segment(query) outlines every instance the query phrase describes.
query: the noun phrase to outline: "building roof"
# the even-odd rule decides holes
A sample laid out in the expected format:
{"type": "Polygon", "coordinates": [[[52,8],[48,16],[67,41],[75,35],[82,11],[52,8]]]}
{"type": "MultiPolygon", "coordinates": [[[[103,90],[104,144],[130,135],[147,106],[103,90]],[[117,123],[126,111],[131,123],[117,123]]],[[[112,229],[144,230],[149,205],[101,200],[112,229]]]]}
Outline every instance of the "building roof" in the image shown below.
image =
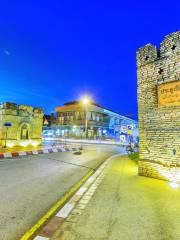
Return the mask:
{"type": "MultiPolygon", "coordinates": [[[[128,117],[122,115],[107,108],[105,108],[94,102],[90,103],[88,109],[91,111],[95,111],[103,113],[108,115],[112,115],[123,118],[124,120],[128,120],[137,122],[137,121],[128,117]]],[[[70,101],[72,102],[68,102],[63,105],[65,106],[62,106],[56,107],[55,111],[57,112],[72,111],[82,111],[84,110],[84,106],[82,105],[80,101],[70,101]]]]}

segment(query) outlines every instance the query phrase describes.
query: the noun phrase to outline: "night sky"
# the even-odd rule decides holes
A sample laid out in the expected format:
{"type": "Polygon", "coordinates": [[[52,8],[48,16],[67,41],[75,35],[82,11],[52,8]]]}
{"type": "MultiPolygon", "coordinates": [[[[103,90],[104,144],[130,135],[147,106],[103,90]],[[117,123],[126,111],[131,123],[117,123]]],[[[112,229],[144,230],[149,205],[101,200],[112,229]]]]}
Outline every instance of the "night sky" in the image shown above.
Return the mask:
{"type": "Polygon", "coordinates": [[[137,116],[136,78],[136,49],[148,43],[152,43],[159,46],[165,35],[180,29],[180,1],[160,1],[156,0],[148,1],[92,0],[88,1],[84,0],[65,1],[57,0],[46,1],[41,0],[19,1],[0,0],[0,102],[7,101],[30,105],[43,107],[46,113],[53,111],[56,106],[61,105],[65,102],[77,99],[87,94],[100,104],[119,113],[127,115],[137,116]]]}

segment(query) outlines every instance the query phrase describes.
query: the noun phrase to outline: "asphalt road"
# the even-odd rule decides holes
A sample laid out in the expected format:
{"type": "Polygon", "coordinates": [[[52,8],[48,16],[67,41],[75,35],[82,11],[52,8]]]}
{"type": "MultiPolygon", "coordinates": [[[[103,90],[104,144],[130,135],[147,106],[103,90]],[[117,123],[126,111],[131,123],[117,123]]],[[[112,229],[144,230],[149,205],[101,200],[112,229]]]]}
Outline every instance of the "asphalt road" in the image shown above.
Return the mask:
{"type": "Polygon", "coordinates": [[[110,156],[123,150],[115,146],[86,146],[81,155],[75,155],[71,152],[61,153],[56,153],[32,156],[28,156],[15,159],[4,159],[0,161],[0,240],[15,240],[20,238],[26,230],[27,230],[43,216],[61,197],[64,193],[87,173],[90,168],[95,168],[98,164],[106,159],[110,156]]]}

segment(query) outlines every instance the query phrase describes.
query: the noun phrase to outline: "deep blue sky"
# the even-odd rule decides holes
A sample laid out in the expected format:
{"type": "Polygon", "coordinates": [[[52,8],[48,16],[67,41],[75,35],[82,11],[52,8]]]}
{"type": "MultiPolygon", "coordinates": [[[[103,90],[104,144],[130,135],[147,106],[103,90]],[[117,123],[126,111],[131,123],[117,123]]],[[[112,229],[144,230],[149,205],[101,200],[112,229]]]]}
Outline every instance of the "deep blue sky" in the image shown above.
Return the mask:
{"type": "Polygon", "coordinates": [[[62,0],[40,1],[36,0],[24,1],[13,0],[15,1],[0,0],[0,102],[9,101],[30,105],[43,107],[47,113],[51,112],[56,106],[61,105],[65,102],[79,98],[81,95],[88,94],[97,102],[108,108],[123,114],[137,114],[136,79],[136,63],[135,56],[137,48],[150,42],[159,46],[159,44],[168,33],[179,30],[180,24],[180,1],[154,0],[148,1],[92,0],[88,1],[84,0],[78,1],[62,0]]]}

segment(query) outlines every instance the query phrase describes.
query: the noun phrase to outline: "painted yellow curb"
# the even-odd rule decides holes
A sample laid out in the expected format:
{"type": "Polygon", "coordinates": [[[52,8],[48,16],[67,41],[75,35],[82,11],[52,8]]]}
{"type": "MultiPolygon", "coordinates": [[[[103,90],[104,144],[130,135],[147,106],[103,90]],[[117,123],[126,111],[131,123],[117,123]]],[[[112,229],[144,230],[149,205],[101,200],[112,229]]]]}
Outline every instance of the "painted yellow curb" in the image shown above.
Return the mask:
{"type": "Polygon", "coordinates": [[[91,170],[77,183],[61,198],[46,214],[31,228],[19,239],[22,240],[27,240],[32,239],[32,237],[53,214],[69,199],[81,186],[94,172],[94,170],[91,170]]]}

